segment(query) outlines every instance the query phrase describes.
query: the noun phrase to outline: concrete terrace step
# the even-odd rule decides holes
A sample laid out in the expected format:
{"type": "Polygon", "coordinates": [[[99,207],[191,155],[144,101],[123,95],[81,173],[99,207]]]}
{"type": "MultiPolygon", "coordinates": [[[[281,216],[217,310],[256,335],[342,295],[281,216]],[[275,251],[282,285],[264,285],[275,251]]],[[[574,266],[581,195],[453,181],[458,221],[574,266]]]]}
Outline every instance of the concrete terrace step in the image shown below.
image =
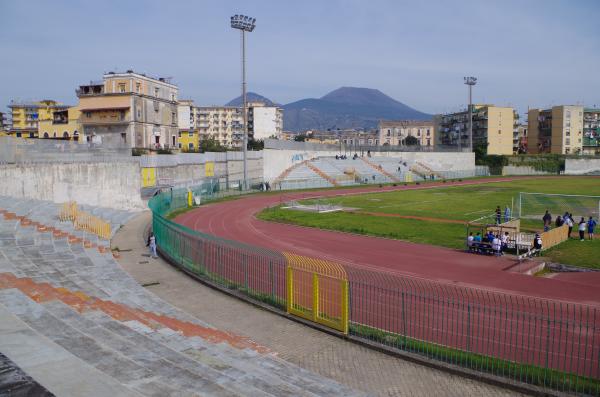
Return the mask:
{"type": "Polygon", "coordinates": [[[0,350],[4,353],[24,371],[44,387],[57,396],[90,397],[120,396],[129,397],[139,397],[143,395],[128,388],[113,378],[99,371],[73,355],[57,344],[31,328],[2,304],[0,304],[0,350]]]}
{"type": "Polygon", "coordinates": [[[319,395],[354,394],[331,381],[327,381],[264,354],[258,346],[217,330],[193,332],[197,328],[190,324],[185,328],[178,322],[105,302],[101,304],[88,297],[62,289],[4,275],[0,292],[0,302],[38,332],[43,334],[79,358],[133,389],[146,393],[158,387],[164,395],[173,384],[177,384],[176,390],[186,390],[192,393],[200,387],[203,394],[216,395],[252,395],[256,396],[319,395]],[[226,340],[230,347],[215,349],[214,341],[226,340]],[[87,310],[86,302],[93,308],[83,316],[77,311],[87,310]],[[166,346],[173,345],[180,347],[180,351],[166,346]],[[126,319],[130,326],[122,324],[126,319]],[[188,339],[184,335],[195,335],[188,339]]]}

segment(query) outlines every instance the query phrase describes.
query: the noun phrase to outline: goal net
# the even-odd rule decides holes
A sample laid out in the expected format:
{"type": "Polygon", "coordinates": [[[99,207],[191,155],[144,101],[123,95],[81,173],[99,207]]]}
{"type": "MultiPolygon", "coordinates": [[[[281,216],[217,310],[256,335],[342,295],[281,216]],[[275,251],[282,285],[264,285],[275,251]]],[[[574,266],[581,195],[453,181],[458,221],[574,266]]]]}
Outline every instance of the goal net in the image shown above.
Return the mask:
{"type": "Polygon", "coordinates": [[[567,212],[571,213],[576,223],[582,216],[587,220],[589,216],[593,216],[597,221],[600,214],[600,196],[571,195],[519,192],[518,209],[518,214],[521,219],[526,220],[541,220],[547,209],[552,216],[553,220],[559,215],[563,216],[567,212]]]}

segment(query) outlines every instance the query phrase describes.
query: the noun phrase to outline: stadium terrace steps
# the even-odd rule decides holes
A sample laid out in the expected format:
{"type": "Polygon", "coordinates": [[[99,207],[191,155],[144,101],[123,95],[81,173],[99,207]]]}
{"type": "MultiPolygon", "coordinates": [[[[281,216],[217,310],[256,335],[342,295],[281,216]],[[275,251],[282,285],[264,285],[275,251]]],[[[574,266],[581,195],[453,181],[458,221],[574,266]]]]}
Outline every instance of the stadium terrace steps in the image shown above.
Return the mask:
{"type": "Polygon", "coordinates": [[[305,160],[301,162],[293,165],[282,172],[278,177],[274,179],[273,183],[274,185],[280,183],[286,179],[290,174],[291,172],[300,167],[305,166],[306,162],[310,160],[305,160]]]}
{"type": "Polygon", "coordinates": [[[383,169],[383,166],[374,164],[366,158],[364,157],[360,157],[361,160],[365,163],[371,167],[376,171],[384,175],[388,178],[394,182],[400,182],[400,180],[390,173],[383,169]]]}
{"type": "Polygon", "coordinates": [[[322,170],[314,164],[310,162],[307,162],[306,164],[308,168],[309,168],[328,182],[332,184],[334,186],[339,186],[339,184],[336,179],[327,174],[322,170]]]}
{"type": "MultiPolygon", "coordinates": [[[[57,220],[58,206],[52,203],[33,201],[9,201],[0,197],[0,208],[5,209],[0,216],[0,313],[8,312],[26,324],[32,337],[52,345],[56,355],[78,360],[87,376],[80,377],[86,386],[95,387],[103,379],[106,387],[97,386],[96,395],[206,396],[268,396],[363,395],[277,358],[267,349],[244,337],[217,329],[171,306],[137,284],[116,262],[110,252],[86,247],[79,242],[71,241],[66,237],[23,224],[24,219],[58,228],[69,224],[57,220]],[[101,392],[111,386],[113,393],[101,392]],[[6,217],[7,212],[15,215],[6,217]]],[[[132,214],[88,208],[85,211],[95,211],[118,225],[132,214]]],[[[17,352],[8,356],[18,365],[28,359],[17,352]]],[[[0,335],[10,325],[0,322],[0,335]]],[[[65,228],[69,234],[77,231],[65,228]]]]}

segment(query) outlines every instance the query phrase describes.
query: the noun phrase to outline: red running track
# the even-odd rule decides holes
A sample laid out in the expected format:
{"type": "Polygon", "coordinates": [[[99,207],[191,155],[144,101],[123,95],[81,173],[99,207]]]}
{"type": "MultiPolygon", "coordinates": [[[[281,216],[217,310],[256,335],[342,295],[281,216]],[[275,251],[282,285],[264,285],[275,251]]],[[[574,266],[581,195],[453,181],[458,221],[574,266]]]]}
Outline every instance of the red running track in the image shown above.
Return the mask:
{"type": "Polygon", "coordinates": [[[380,188],[375,186],[349,190],[332,190],[313,192],[284,192],[280,194],[261,194],[226,202],[209,204],[177,217],[176,222],[196,230],[224,238],[281,251],[291,252],[311,257],[326,259],[356,267],[381,271],[458,286],[467,286],[488,291],[504,292],[515,296],[549,298],[556,300],[600,306],[600,273],[571,274],[552,278],[538,278],[504,270],[515,264],[514,260],[470,254],[456,250],[396,240],[358,235],[275,223],[258,220],[255,215],[266,207],[285,201],[316,197],[359,194],[373,192],[404,190],[510,181],[517,178],[496,178],[485,180],[472,180],[448,184],[434,183],[406,186],[380,188]]]}

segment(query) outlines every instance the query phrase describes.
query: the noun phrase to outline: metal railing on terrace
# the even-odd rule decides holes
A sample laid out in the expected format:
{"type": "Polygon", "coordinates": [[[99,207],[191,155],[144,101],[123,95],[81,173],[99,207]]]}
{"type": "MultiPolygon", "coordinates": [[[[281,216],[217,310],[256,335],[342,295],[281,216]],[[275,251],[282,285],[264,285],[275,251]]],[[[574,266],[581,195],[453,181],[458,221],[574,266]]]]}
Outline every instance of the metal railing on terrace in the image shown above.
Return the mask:
{"type": "Polygon", "coordinates": [[[168,213],[188,207],[196,194],[205,202],[226,195],[226,191],[215,192],[213,182],[208,181],[190,191],[182,189],[165,192],[151,199],[149,205],[153,213],[153,228],[160,252],[175,265],[194,277],[231,292],[240,298],[263,302],[274,310],[289,313],[337,330],[353,338],[377,344],[392,351],[403,351],[481,373],[533,385],[545,390],[600,396],[600,309],[594,306],[515,295],[434,281],[430,281],[313,259],[229,240],[192,230],[168,219],[168,213]]]}
{"type": "Polygon", "coordinates": [[[346,144],[342,143],[338,144],[325,144],[313,142],[301,142],[285,140],[269,139],[264,139],[264,149],[289,150],[324,151],[331,151],[341,153],[355,153],[380,152],[459,152],[457,146],[437,145],[430,146],[418,145],[405,146],[385,145],[346,144]]]}
{"type": "Polygon", "coordinates": [[[7,164],[52,163],[82,163],[105,162],[133,162],[140,161],[135,157],[131,157],[131,149],[124,148],[122,149],[102,147],[91,143],[61,140],[24,139],[7,136],[2,136],[0,139],[0,163],[7,164]]]}

